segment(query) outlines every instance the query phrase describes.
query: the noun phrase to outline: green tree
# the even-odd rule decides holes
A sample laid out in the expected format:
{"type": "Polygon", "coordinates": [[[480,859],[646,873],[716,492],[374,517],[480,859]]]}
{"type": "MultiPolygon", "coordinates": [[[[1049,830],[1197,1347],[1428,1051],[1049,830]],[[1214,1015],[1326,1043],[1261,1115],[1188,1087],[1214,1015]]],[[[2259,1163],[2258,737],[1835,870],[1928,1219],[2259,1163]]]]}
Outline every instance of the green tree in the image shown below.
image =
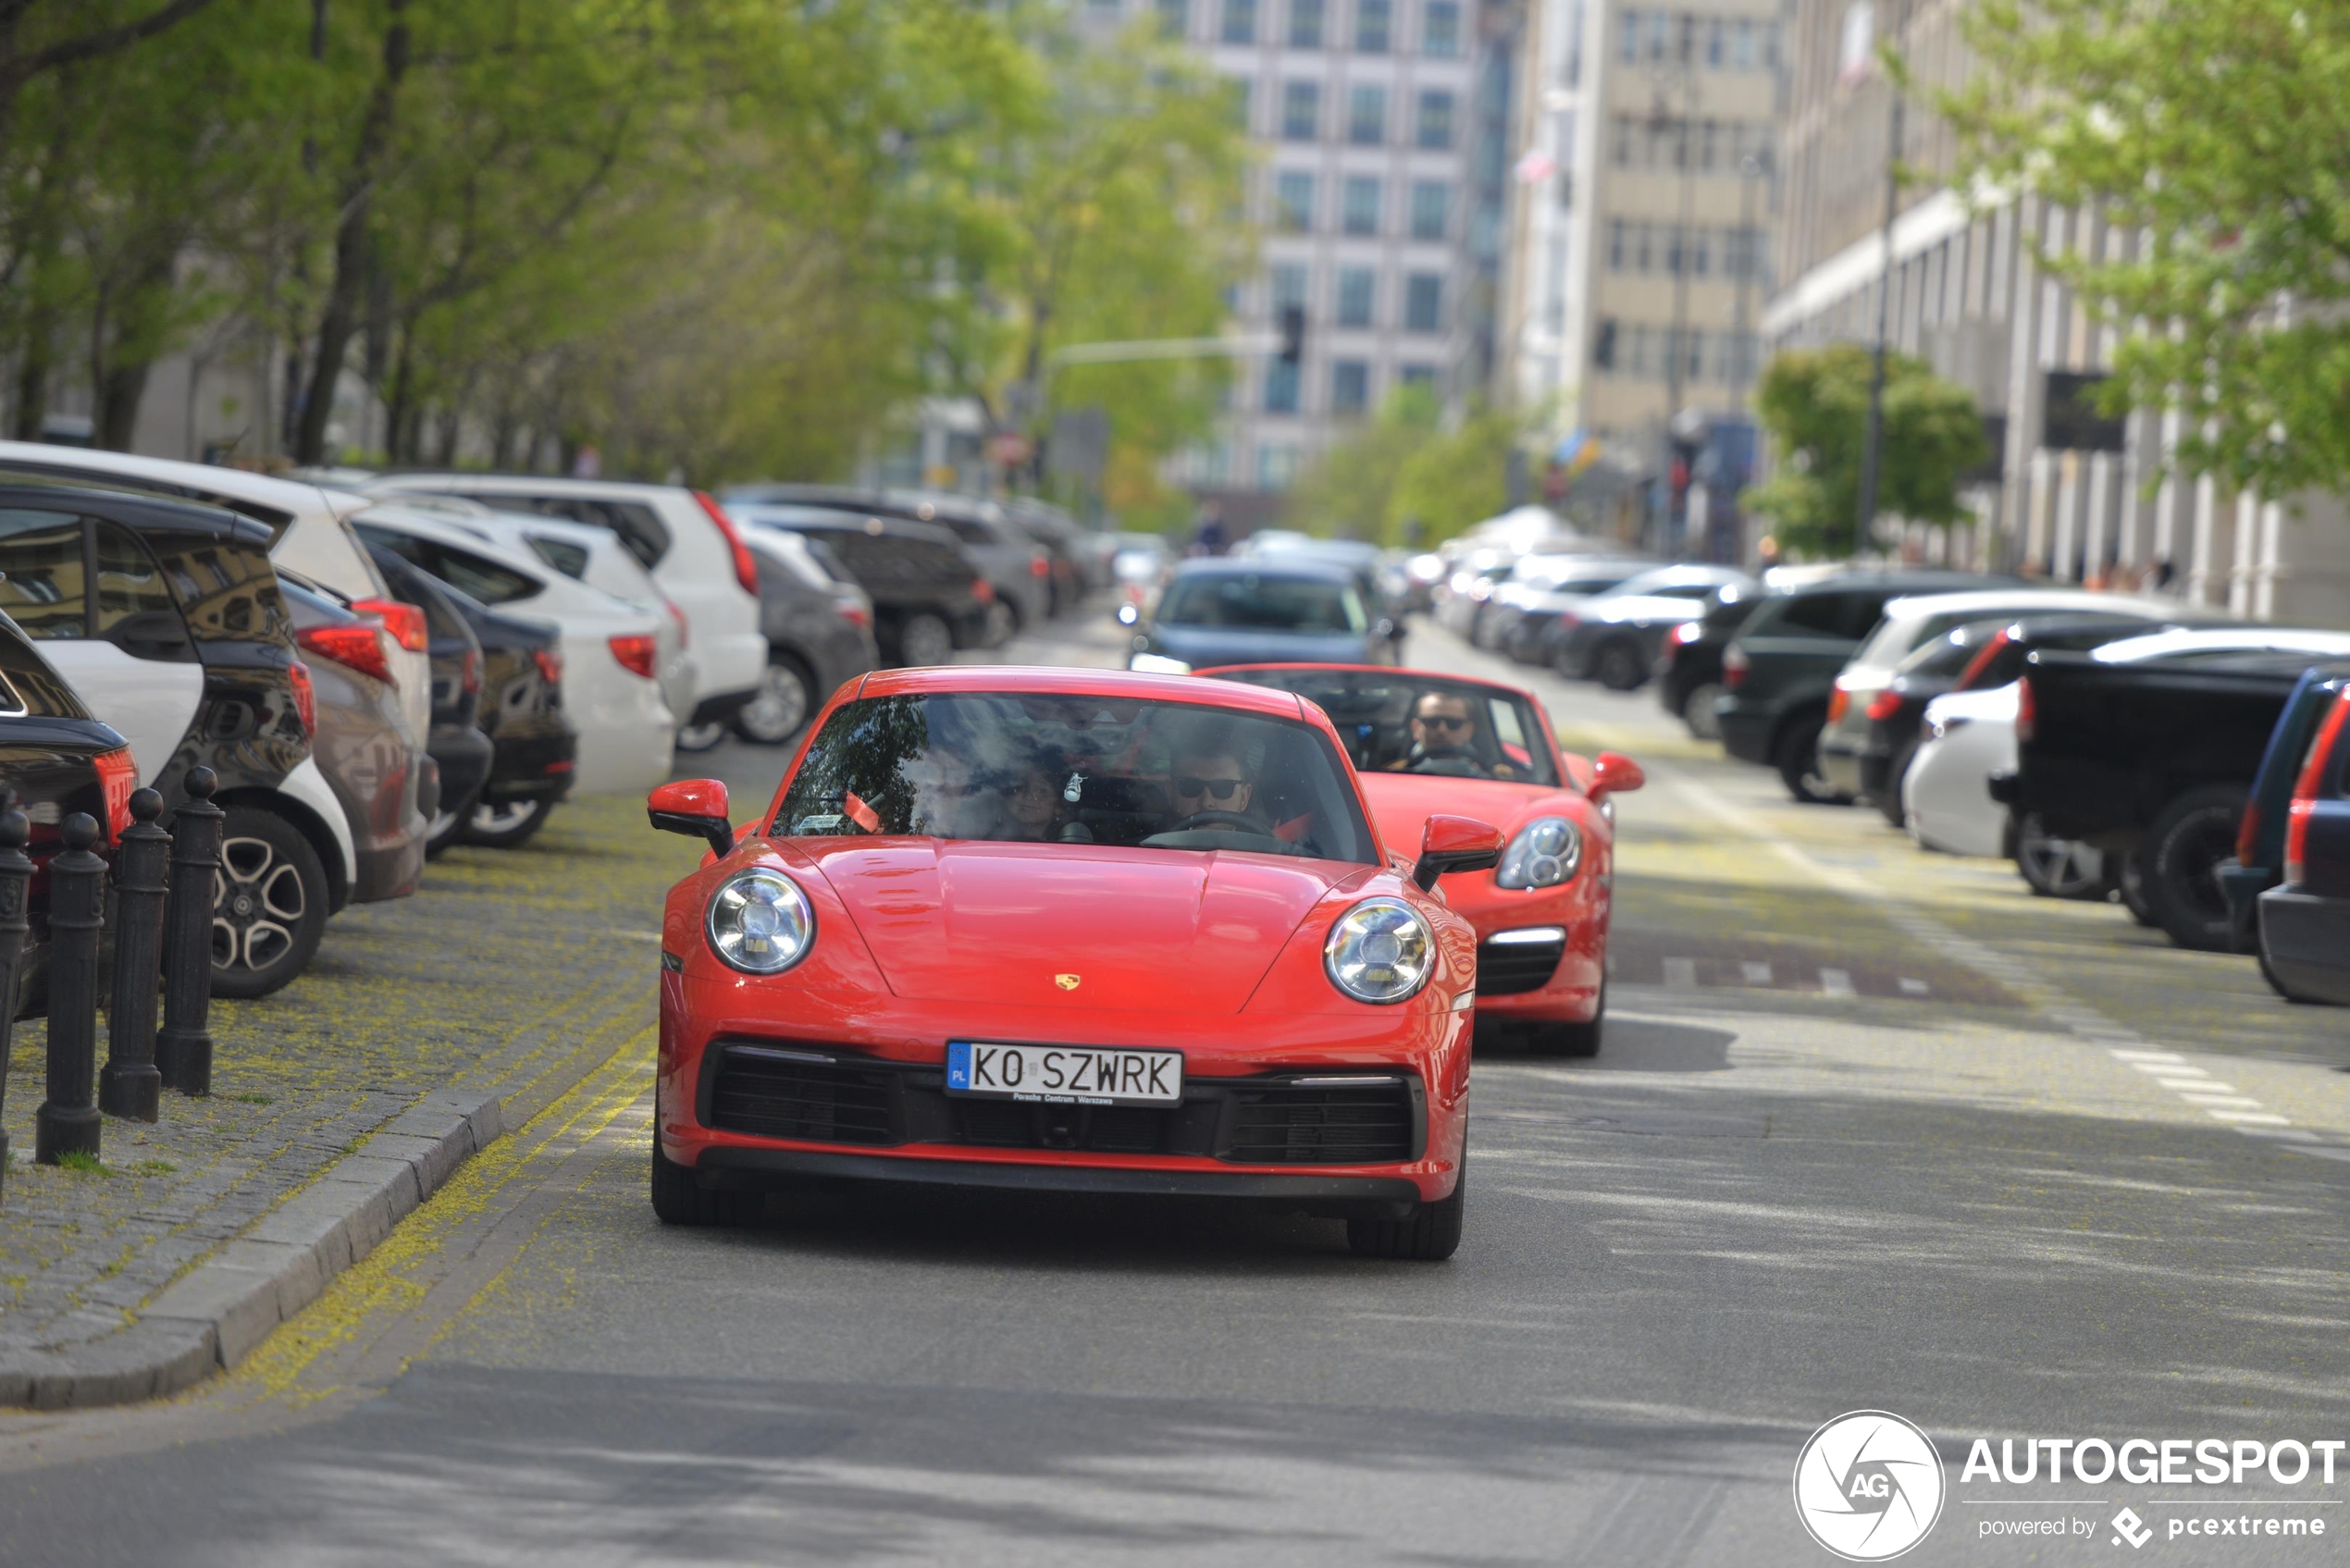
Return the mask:
{"type": "Polygon", "coordinates": [[[1407,465],[1421,450],[1438,438],[1441,407],[1429,389],[1415,386],[1400,388],[1383,402],[1376,417],[1347,438],[1326,448],[1294,485],[1285,512],[1288,525],[1318,534],[1387,540],[1397,537],[1400,519],[1392,516],[1397,488],[1407,465]]]}
{"type": "Polygon", "coordinates": [[[1981,61],[1969,86],[1941,105],[1961,134],[1963,173],[2007,195],[2030,191],[2073,209],[2099,211],[2117,232],[2148,237],[2115,256],[2059,253],[2041,258],[2102,319],[2123,328],[2108,407],[2170,405],[2186,415],[2175,462],[2274,498],[2307,486],[2350,488],[2350,6],[2297,0],[2205,0],[2153,5],[2123,0],[1985,0],[1968,15],[1968,36],[1981,61]]]}
{"type": "Polygon", "coordinates": [[[1479,404],[1471,408],[1455,427],[1421,445],[1401,466],[1389,504],[1386,538],[1400,539],[1404,519],[1416,516],[1425,524],[1427,543],[1451,537],[1474,524],[1502,512],[1508,503],[1509,454],[1526,438],[1534,418],[1479,404]]]}
{"type": "MultiPolygon", "coordinates": [[[[1865,445],[1873,352],[1858,344],[1836,344],[1821,350],[1781,352],[1765,368],[1755,396],[1758,414],[1780,457],[1773,477],[1746,494],[1749,510],[1774,519],[1781,544],[1797,555],[1838,560],[1873,541],[1855,539],[1859,482],[1865,445]]],[[[1921,359],[1890,352],[1886,364],[1879,493],[1884,512],[1915,521],[1949,525],[1965,517],[1958,494],[1962,475],[1990,455],[1979,414],[1968,391],[1936,376],[1921,359]]]]}

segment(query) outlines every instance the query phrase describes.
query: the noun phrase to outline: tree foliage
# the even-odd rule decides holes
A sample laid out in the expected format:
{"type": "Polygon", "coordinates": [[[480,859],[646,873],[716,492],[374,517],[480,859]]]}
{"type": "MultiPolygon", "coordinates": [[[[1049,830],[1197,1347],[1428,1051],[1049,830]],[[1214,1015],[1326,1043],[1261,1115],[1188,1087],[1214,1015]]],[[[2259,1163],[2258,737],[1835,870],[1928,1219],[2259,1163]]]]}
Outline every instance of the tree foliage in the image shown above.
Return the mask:
{"type": "Polygon", "coordinates": [[[1429,388],[1400,388],[1359,432],[1328,448],[1298,479],[1288,512],[1292,524],[1314,532],[1403,544],[1416,521],[1422,544],[1439,541],[1505,509],[1510,453],[1541,420],[1539,414],[1515,414],[1482,406],[1474,407],[1450,429],[1442,426],[1441,405],[1429,388]]]}
{"type": "MultiPolygon", "coordinates": [[[[1872,542],[1856,538],[1859,486],[1865,449],[1873,351],[1851,343],[1782,353],[1767,364],[1757,389],[1756,410],[1780,457],[1776,473],[1747,494],[1746,504],[1754,512],[1773,518],[1781,545],[1799,557],[1839,559],[1872,542]]],[[[1913,521],[1948,525],[1965,517],[1958,494],[1963,475],[1991,455],[1973,398],[1964,389],[1936,376],[1922,359],[1889,352],[1884,398],[1879,492],[1882,512],[1913,521]]]]}
{"type": "Polygon", "coordinates": [[[2097,212],[2122,236],[2144,235],[2113,256],[2059,251],[2041,259],[2102,319],[2123,328],[2110,403],[2179,408],[2186,432],[2174,456],[2187,469],[2277,498],[2307,486],[2350,487],[2350,6],[2297,0],[2198,0],[2163,5],[2123,0],[1985,0],[1968,15],[1968,36],[1982,60],[1970,86],[1942,104],[1961,134],[1968,174],[2006,193],[2029,191],[2072,209],[2097,212]]]}

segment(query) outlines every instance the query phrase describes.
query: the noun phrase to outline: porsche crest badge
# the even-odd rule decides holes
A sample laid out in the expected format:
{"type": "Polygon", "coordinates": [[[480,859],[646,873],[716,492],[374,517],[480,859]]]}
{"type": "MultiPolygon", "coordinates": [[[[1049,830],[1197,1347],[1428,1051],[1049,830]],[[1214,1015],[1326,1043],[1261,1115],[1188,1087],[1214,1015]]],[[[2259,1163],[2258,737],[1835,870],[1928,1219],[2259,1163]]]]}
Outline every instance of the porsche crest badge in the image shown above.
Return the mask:
{"type": "Polygon", "coordinates": [[[1074,991],[1081,983],[1082,976],[1072,973],[1058,973],[1054,977],[1057,986],[1065,991],[1074,991]]]}

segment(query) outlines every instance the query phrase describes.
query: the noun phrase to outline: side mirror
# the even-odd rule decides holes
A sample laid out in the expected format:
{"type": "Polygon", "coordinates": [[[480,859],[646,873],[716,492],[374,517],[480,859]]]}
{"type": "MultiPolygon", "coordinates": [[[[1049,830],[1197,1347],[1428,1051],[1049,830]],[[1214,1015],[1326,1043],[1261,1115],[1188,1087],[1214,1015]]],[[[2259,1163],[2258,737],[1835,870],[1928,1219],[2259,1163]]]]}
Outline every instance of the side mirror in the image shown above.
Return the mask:
{"type": "Polygon", "coordinates": [[[1118,623],[1123,626],[1132,626],[1138,623],[1140,615],[1137,606],[1132,602],[1119,603],[1115,612],[1115,618],[1118,623]]]}
{"type": "Polygon", "coordinates": [[[1613,795],[1639,790],[1645,783],[1644,772],[1636,761],[1622,754],[1603,751],[1596,759],[1594,776],[1588,791],[1589,798],[1597,803],[1613,795]]]}
{"type": "Polygon", "coordinates": [[[734,833],[728,810],[727,789],[722,781],[705,779],[674,782],[654,789],[648,797],[649,819],[653,828],[705,839],[719,857],[728,854],[734,846],[734,833]]]}
{"type": "Polygon", "coordinates": [[[1412,870],[1412,881],[1424,891],[1431,889],[1441,876],[1456,872],[1492,869],[1499,863],[1506,843],[1501,832],[1483,821],[1453,815],[1435,814],[1427,821],[1419,858],[1412,870]]]}

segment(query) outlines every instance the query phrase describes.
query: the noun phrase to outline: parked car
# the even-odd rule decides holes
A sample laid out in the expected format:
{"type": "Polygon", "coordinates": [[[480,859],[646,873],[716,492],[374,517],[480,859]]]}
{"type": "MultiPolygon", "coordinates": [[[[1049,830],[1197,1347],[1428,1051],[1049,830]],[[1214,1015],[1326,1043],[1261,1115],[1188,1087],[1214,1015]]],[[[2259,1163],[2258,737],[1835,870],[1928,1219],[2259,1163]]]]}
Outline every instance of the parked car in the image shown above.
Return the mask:
{"type": "Polygon", "coordinates": [[[2229,907],[2233,948],[2259,952],[2257,925],[2259,895],[2282,882],[2283,853],[2295,790],[2317,733],[2329,719],[2335,699],[2350,684],[2350,663],[2329,662],[2307,669],[2289,695],[2265,746],[2239,825],[2234,860],[2218,867],[2220,891],[2229,907]]]}
{"type": "Polygon", "coordinates": [[[1652,568],[1654,562],[1579,555],[1528,556],[1519,562],[1509,578],[1498,585],[1475,627],[1472,641],[1476,646],[1502,652],[1520,663],[1540,663],[1559,617],[1652,568]]]}
{"type": "Polygon", "coordinates": [[[1463,545],[1451,559],[1449,574],[1433,594],[1439,625],[1474,644],[1478,624],[1495,591],[1512,576],[1522,551],[1491,545],[1472,547],[1463,545]]]}
{"type": "Polygon", "coordinates": [[[1089,593],[1107,586],[1111,547],[1104,533],[1082,526],[1063,510],[1032,498],[1011,498],[1004,503],[1016,521],[1052,552],[1054,559],[1052,611],[1058,615],[1075,609],[1089,593]]]}
{"type": "Polygon", "coordinates": [[[2265,971],[2287,998],[2350,1005],[2350,691],[2338,690],[2310,747],[2294,789],[2285,840],[2282,883],[2258,895],[2259,948],[2265,971]]]}
{"type": "Polygon", "coordinates": [[[2164,632],[2111,643],[2086,652],[2035,651],[2018,690],[2017,772],[1992,779],[1992,796],[2021,813],[2036,814],[2053,835],[2087,841],[2110,854],[2134,858],[2147,913],[2174,941],[2189,948],[2225,949],[2234,934],[2218,879],[2218,866],[2232,858],[2240,821],[2261,755],[2292,689],[2311,663],[2350,657],[2350,634],[2251,627],[2164,632]]]}
{"type": "Polygon", "coordinates": [[[1851,796],[1821,777],[1818,749],[1837,675],[1878,624],[1887,602],[1907,596],[2020,586],[2014,578],[1939,571],[1863,569],[1763,598],[1723,651],[1723,691],[1715,705],[1723,741],[1733,758],[1775,768],[1793,798],[1807,803],[1846,803],[1851,796]]]}
{"type": "Polygon", "coordinates": [[[750,529],[746,536],[759,562],[763,625],[770,646],[770,666],[761,696],[738,713],[734,725],[739,737],[761,745],[781,745],[796,737],[835,688],[880,665],[872,601],[822,543],[785,530],[750,529]]]}
{"type": "Polygon", "coordinates": [[[1720,590],[1729,587],[1741,597],[1760,589],[1760,583],[1738,568],[1700,563],[1681,563],[1643,572],[1564,611],[1542,632],[1533,661],[1548,664],[1568,678],[1594,679],[1610,690],[1631,691],[1649,679],[1672,632],[1701,618],[1720,590]]]}
{"type": "MultiPolygon", "coordinates": [[[[347,598],[363,612],[402,622],[364,547],[347,525],[349,517],[367,504],[364,497],[296,479],[266,475],[222,466],[144,457],[99,449],[74,449],[44,444],[0,441],[0,472],[43,475],[92,488],[114,488],[195,502],[248,517],[267,529],[269,560],[347,598]]],[[[388,656],[413,733],[421,735],[429,728],[430,662],[420,646],[394,648],[388,656]]]]}
{"type": "Polygon", "coordinates": [[[456,841],[494,848],[512,848],[527,841],[542,828],[554,808],[570,796],[576,773],[577,735],[563,702],[563,661],[559,626],[552,621],[494,611],[444,582],[441,589],[483,648],[479,723],[493,746],[492,770],[469,816],[445,812],[436,818],[429,833],[442,846],[456,841]]]}
{"type": "Polygon", "coordinates": [[[489,779],[496,749],[479,724],[483,648],[466,619],[439,582],[390,549],[375,544],[369,550],[395,599],[416,608],[425,617],[433,672],[432,726],[426,746],[439,773],[437,796],[427,811],[427,858],[435,858],[457,840],[456,828],[471,814],[489,779]]]}
{"type": "Polygon", "coordinates": [[[1448,904],[1474,923],[1478,940],[1478,1023],[1516,1036],[1538,1054],[1586,1057],[1599,1054],[1604,1028],[1614,825],[1606,800],[1641,786],[1644,775],[1631,759],[1604,751],[1593,762],[1562,752],[1540,702],[1521,689],[1425,671],[1289,665],[1227,667],[1215,676],[1292,692],[1321,709],[1342,738],[1384,841],[1417,844],[1436,813],[1456,812],[1501,827],[1508,845],[1497,869],[1454,874],[1441,883],[1448,904]]]}
{"type": "Polygon", "coordinates": [[[1722,688],[1722,663],[1726,647],[1769,590],[1725,586],[1712,591],[1701,604],[1700,615],[1671,629],[1664,638],[1654,674],[1660,702],[1666,711],[1679,717],[1693,737],[1717,740],[1720,733],[1716,706],[1722,688]]]}
{"type": "Polygon", "coordinates": [[[1366,604],[1354,572],[1343,565],[1284,556],[1199,558],[1180,564],[1156,601],[1145,612],[1120,606],[1119,622],[1135,627],[1127,667],[1143,673],[1179,673],[1222,665],[1274,663],[1383,664],[1391,661],[1394,629],[1366,604]]]}
{"type": "Polygon", "coordinates": [[[835,511],[860,517],[871,515],[932,525],[952,533],[995,592],[986,641],[995,644],[1020,631],[1040,625],[1054,612],[1056,553],[996,502],[945,493],[867,490],[845,487],[763,484],[737,488],[725,493],[729,505],[784,504],[835,511]]]}
{"type": "Polygon", "coordinates": [[[23,629],[0,611],[0,811],[21,809],[29,820],[28,853],[35,869],[28,892],[28,953],[20,966],[16,994],[0,1000],[15,1017],[43,1006],[49,950],[47,865],[61,848],[60,829],[67,816],[86,812],[100,825],[103,846],[111,847],[130,821],[128,802],[138,783],[130,750],[120,734],[91,715],[69,683],[48,665],[23,629]]]}
{"type": "Polygon", "coordinates": [[[359,534],[480,603],[511,614],[544,617],[560,631],[563,709],[577,734],[576,770],[572,788],[580,794],[638,794],[669,776],[676,722],[655,679],[664,643],[676,636],[676,624],[663,612],[624,603],[563,574],[534,555],[500,546],[450,521],[393,507],[373,509],[355,519],[359,534]]]}
{"type": "Polygon", "coordinates": [[[678,714],[678,745],[696,751],[718,744],[736,713],[758,696],[767,664],[767,648],[760,628],[757,568],[734,518],[711,496],[680,486],[525,475],[402,474],[383,475],[373,483],[378,493],[414,491],[460,495],[496,510],[533,512],[609,529],[627,545],[689,623],[698,685],[692,710],[678,714]]]}
{"type": "MultiPolygon", "coordinates": [[[[438,788],[425,788],[427,751],[405,720],[381,623],[320,586],[281,571],[279,586],[314,694],[316,721],[311,753],[343,814],[355,866],[350,902],[374,902],[413,895],[422,876],[429,816],[438,807],[438,788]]],[[[215,919],[215,966],[266,974],[280,955],[315,929],[300,924],[297,894],[306,891],[308,872],[291,839],[236,835],[232,829],[222,851],[224,891],[215,919]]],[[[293,967],[297,973],[311,955],[305,948],[293,967]]]]}
{"type": "MultiPolygon", "coordinates": [[[[216,947],[213,987],[219,995],[258,996],[291,982],[314,953],[329,915],[354,898],[396,892],[378,861],[363,865],[345,808],[311,752],[317,722],[314,679],[297,646],[265,526],[229,512],[142,492],[62,485],[19,476],[0,486],[0,602],[90,710],[127,738],[140,781],[159,789],[170,808],[183,803],[187,771],[203,764],[216,772],[230,869],[226,885],[246,884],[246,893],[224,895],[224,944],[216,947]],[[236,899],[266,883],[271,897],[244,912],[277,928],[252,941],[250,926],[236,926],[236,899]]],[[[397,648],[380,619],[368,618],[363,636],[389,674],[397,648]]]]}
{"type": "Polygon", "coordinates": [[[785,531],[822,545],[828,566],[837,563],[871,599],[880,655],[891,664],[924,666],[949,663],[956,649],[985,646],[992,586],[951,532],[927,524],[816,507],[764,504],[741,508],[747,526],[785,531]]]}

